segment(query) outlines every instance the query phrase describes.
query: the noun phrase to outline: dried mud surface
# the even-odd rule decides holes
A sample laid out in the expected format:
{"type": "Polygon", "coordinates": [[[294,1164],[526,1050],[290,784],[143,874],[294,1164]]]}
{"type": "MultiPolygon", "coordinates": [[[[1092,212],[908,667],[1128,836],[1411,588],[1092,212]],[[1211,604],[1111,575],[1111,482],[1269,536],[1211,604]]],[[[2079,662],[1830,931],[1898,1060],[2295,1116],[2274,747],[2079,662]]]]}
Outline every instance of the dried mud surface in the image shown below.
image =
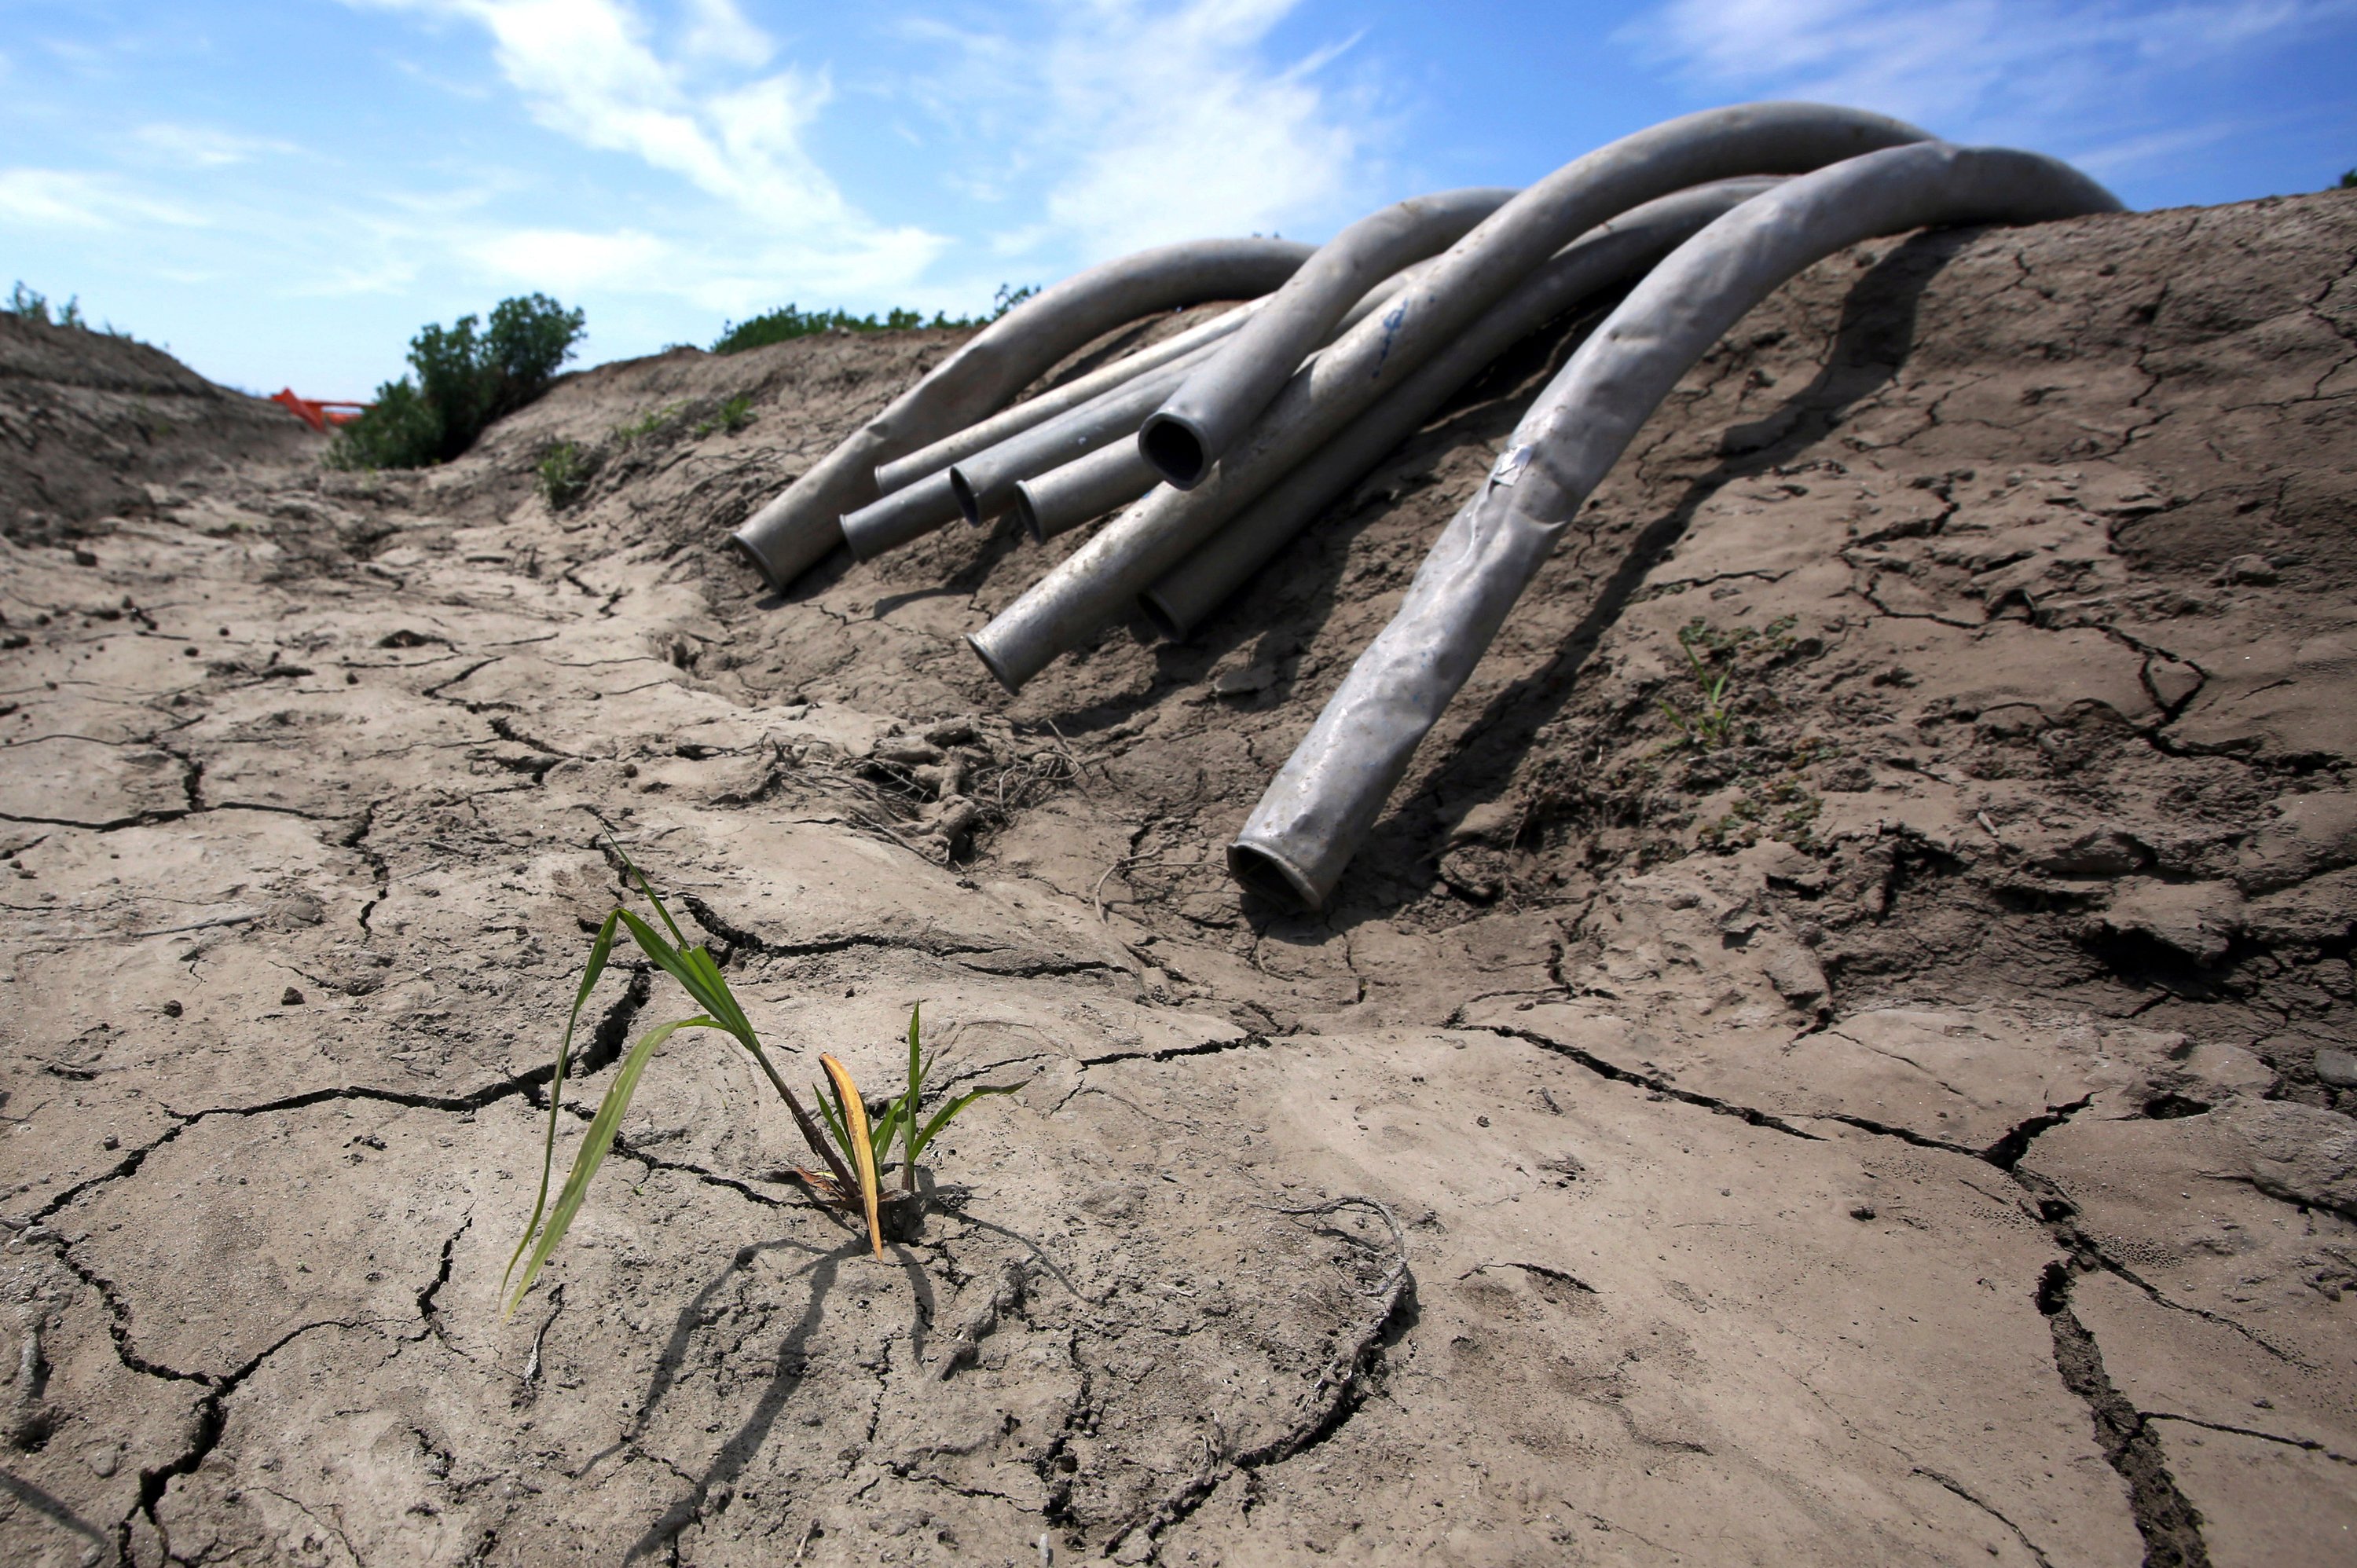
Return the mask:
{"type": "MultiPolygon", "coordinates": [[[[34,1563],[1278,1562],[2152,1564],[2346,1563],[2357,1520],[2357,1143],[2351,924],[2357,916],[2357,197],[2337,195],[1874,243],[1816,266],[1746,320],[1651,423],[1482,666],[1323,918],[1240,904],[1218,853],[1577,328],[1525,344],[1187,644],[1118,629],[1009,701],[957,642],[1039,570],[1009,531],[965,532],[766,597],[717,546],[726,528],[947,346],[941,336],[813,339],[723,360],[687,351],[574,376],[447,469],[372,478],[322,470],[314,442],[237,421],[177,464],[103,445],[90,367],[0,376],[17,478],[0,564],[0,1042],[2,1558],[34,1563]],[[946,1139],[925,1236],[880,1263],[784,1178],[792,1132],[747,1065],[683,1036],[658,1061],[572,1240],[512,1321],[493,1289],[530,1201],[554,1032],[617,879],[600,821],[685,905],[767,1033],[883,1083],[913,1002],[960,1081],[1026,1081],[946,1139]],[[1678,630],[1733,648],[1732,711],[1708,726],[1678,630]],[[530,476],[554,439],[596,455],[587,493],[552,512],[530,476]]],[[[596,994],[568,1140],[636,1030],[686,1010],[664,979],[617,970],[596,994]]]]}

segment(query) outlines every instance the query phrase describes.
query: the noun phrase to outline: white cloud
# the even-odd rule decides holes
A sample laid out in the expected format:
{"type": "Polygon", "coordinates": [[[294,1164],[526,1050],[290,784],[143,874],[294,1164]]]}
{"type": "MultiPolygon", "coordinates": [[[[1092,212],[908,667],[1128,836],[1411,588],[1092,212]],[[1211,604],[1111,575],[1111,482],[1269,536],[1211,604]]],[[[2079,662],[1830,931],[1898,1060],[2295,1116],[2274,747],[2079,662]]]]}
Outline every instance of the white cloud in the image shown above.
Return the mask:
{"type": "Polygon", "coordinates": [[[676,263],[674,246],[654,236],[631,230],[605,234],[559,230],[524,230],[489,236],[467,247],[473,259],[486,270],[517,283],[570,296],[595,288],[630,286],[663,272],[676,263]]]}
{"type": "MultiPolygon", "coordinates": [[[[490,33],[496,64],[537,124],[588,148],[625,155],[679,177],[733,210],[738,232],[762,263],[810,279],[813,288],[867,292],[903,286],[920,274],[948,242],[918,227],[878,224],[848,201],[807,152],[803,134],[832,94],[827,77],[789,66],[757,76],[776,53],[773,43],[728,0],[692,0],[673,50],[662,52],[643,16],[622,0],[351,0],[472,22],[490,33]]],[[[611,259],[628,252],[633,242],[618,231],[601,238],[598,253],[611,259]]],[[[529,246],[529,236],[510,236],[511,246],[529,246]]],[[[673,282],[651,275],[639,281],[650,285],[673,282]]]]}
{"type": "Polygon", "coordinates": [[[157,161],[191,167],[210,168],[244,163],[264,155],[288,155],[302,151],[295,145],[282,140],[242,134],[212,127],[156,123],[142,125],[131,134],[144,153],[157,161]]]}
{"type": "Polygon", "coordinates": [[[1371,111],[1362,95],[1330,82],[1329,67],[1350,41],[1286,64],[1268,59],[1270,34],[1296,9],[1298,0],[1193,0],[1175,6],[1132,0],[1086,0],[1041,7],[1043,37],[955,30],[936,23],[905,27],[910,40],[946,48],[956,64],[923,84],[927,98],[952,112],[989,161],[987,174],[963,171],[963,189],[988,200],[1045,186],[1039,210],[1017,214],[997,249],[1062,239],[1091,260],[1178,239],[1320,224],[1348,210],[1365,182],[1371,111]]]}
{"type": "MultiPolygon", "coordinates": [[[[2184,0],[2157,5],[2121,0],[1672,0],[1621,31],[1620,40],[1692,86],[1714,91],[1766,92],[1857,104],[1900,115],[1953,138],[2107,144],[2119,156],[2133,156],[2137,138],[2115,134],[2175,73],[2213,66],[2222,53],[2283,44],[2357,11],[2351,0],[2184,0]]],[[[2160,156],[2178,145],[2155,137],[2143,156],[2160,156]]]]}
{"type": "Polygon", "coordinates": [[[110,176],[79,171],[19,167],[0,169],[0,218],[32,228],[105,231],[127,223],[202,226],[204,216],[185,207],[144,195],[110,176]]]}

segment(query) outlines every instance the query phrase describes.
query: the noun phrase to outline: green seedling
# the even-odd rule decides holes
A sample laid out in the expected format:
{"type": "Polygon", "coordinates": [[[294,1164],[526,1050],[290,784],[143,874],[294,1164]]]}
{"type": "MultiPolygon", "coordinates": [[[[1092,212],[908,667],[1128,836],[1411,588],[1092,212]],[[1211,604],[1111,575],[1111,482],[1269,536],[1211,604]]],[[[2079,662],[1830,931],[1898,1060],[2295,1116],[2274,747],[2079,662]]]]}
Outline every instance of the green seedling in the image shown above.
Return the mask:
{"type": "Polygon", "coordinates": [[[796,1173],[822,1201],[865,1219],[873,1255],[882,1257],[879,1165],[896,1131],[904,1133],[904,1184],[913,1191],[915,1160],[932,1138],[974,1099],[1020,1087],[984,1086],[961,1096],[918,1130],[920,1090],[931,1059],[919,1060],[919,1020],[913,1009],[909,1028],[910,1072],[907,1091],[873,1128],[850,1072],[830,1054],[819,1056],[829,1087],[818,1099],[827,1126],[823,1129],[783,1079],[706,947],[690,944],[643,874],[610,837],[616,855],[662,921],[662,932],[619,905],[608,914],[596,937],[554,1060],[542,1173],[531,1217],[502,1275],[500,1290],[511,1316],[575,1219],[651,1061],[673,1035],[688,1029],[724,1033],[751,1057],[786,1105],[802,1136],[827,1169],[796,1173]],[[700,1011],[650,1029],[626,1054],[594,1117],[553,1206],[549,1198],[556,1133],[576,1033],[583,1008],[611,958],[618,931],[627,935],[649,959],[686,991],[700,1011]]]}
{"type": "Polygon", "coordinates": [[[1792,647],[1793,617],[1781,617],[1763,629],[1745,627],[1723,633],[1697,618],[1680,628],[1676,636],[1700,701],[1691,714],[1667,698],[1657,699],[1659,707],[1682,733],[1683,741],[1705,751],[1723,749],[1738,740],[1737,718],[1742,703],[1735,687],[1739,660],[1748,655],[1777,656],[1792,647]]]}
{"type": "Polygon", "coordinates": [[[866,1156],[879,1167],[888,1155],[896,1133],[902,1139],[901,1176],[903,1191],[915,1192],[917,1163],[925,1149],[952,1120],[979,1098],[1014,1093],[1021,1085],[983,1085],[957,1096],[927,1121],[921,1118],[922,1086],[931,1071],[934,1055],[920,1051],[920,1006],[913,1007],[908,1031],[908,1073],[903,1094],[889,1102],[882,1117],[870,1123],[846,1072],[835,1081],[839,1065],[829,1072],[834,1099],[822,1095],[819,1106],[836,1147],[847,1160],[856,1160],[863,1147],[853,1124],[855,1119],[866,1129],[864,1148],[866,1156]]]}
{"type": "Polygon", "coordinates": [[[746,427],[753,420],[752,401],[749,395],[740,393],[726,399],[713,417],[698,422],[694,427],[693,433],[699,440],[719,430],[734,435],[746,427]]]}

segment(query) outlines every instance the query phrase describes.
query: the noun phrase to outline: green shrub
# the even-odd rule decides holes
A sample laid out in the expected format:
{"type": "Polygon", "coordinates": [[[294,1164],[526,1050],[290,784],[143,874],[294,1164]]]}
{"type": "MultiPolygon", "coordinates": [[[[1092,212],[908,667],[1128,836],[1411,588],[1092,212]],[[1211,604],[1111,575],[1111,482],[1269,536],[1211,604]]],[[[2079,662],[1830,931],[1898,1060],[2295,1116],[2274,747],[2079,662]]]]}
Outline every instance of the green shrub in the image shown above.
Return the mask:
{"type": "Polygon", "coordinates": [[[2357,188],[2357,167],[2344,172],[2338,182],[2339,188],[2343,189],[2357,188]]]}
{"type": "Polygon", "coordinates": [[[414,376],[380,386],[374,407],[343,429],[328,460],[339,467],[361,468],[421,467],[449,460],[466,452],[490,424],[532,402],[544,392],[584,332],[584,313],[537,293],[500,302],[481,329],[474,314],[463,316],[449,328],[429,324],[412,339],[408,356],[414,376]]]}
{"type": "Polygon", "coordinates": [[[579,498],[585,490],[597,465],[594,456],[574,441],[558,441],[546,449],[536,467],[536,489],[552,510],[562,510],[579,498]]]}
{"type": "Polygon", "coordinates": [[[879,316],[856,317],[842,310],[802,312],[794,303],[738,323],[727,324],[711,351],[716,354],[729,354],[834,330],[855,332],[954,329],[987,325],[1039,291],[1033,285],[1001,285],[995,295],[993,310],[986,316],[952,317],[940,311],[928,322],[920,311],[895,307],[879,316]]]}

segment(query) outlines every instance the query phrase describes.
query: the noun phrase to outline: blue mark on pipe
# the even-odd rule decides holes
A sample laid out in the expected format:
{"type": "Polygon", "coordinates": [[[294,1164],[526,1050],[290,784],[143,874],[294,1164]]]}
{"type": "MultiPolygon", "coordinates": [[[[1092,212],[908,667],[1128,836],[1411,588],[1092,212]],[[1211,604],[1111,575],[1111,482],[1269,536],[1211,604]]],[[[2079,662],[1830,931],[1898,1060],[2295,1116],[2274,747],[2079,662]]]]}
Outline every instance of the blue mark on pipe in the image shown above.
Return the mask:
{"type": "Polygon", "coordinates": [[[1376,365],[1371,373],[1371,380],[1380,378],[1395,334],[1407,317],[1409,306],[1403,301],[1382,317],[1384,331],[1382,349],[1376,365]]]}

